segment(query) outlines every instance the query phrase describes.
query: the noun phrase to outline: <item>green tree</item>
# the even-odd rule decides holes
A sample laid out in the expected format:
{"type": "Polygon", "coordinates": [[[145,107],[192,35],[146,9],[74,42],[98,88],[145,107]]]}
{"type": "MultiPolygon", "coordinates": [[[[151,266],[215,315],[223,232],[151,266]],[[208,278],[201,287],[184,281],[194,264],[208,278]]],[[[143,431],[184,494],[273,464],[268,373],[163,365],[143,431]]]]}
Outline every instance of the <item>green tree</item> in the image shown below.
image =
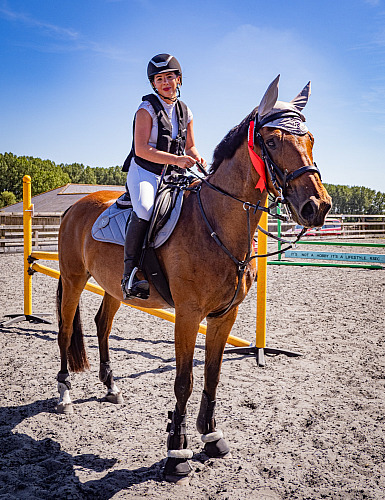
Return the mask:
{"type": "Polygon", "coordinates": [[[371,209],[368,213],[371,214],[385,214],[385,193],[380,192],[378,191],[375,196],[373,202],[371,209]]]}
{"type": "Polygon", "coordinates": [[[31,167],[28,173],[31,177],[31,186],[32,196],[51,190],[69,183],[71,178],[58,167],[47,169],[42,168],[37,165],[31,167]]]}
{"type": "MultiPolygon", "coordinates": [[[[51,190],[68,183],[102,185],[125,185],[127,175],[121,171],[120,165],[107,168],[86,166],[78,163],[57,165],[49,160],[25,156],[18,157],[10,153],[0,154],[0,204],[9,204],[13,202],[12,193],[17,201],[21,201],[23,192],[23,176],[27,174],[31,176],[32,182],[32,195],[51,190]]],[[[356,186],[324,184],[332,198],[333,202],[331,214],[385,214],[385,193],[361,186],[356,186]]]]}
{"type": "Polygon", "coordinates": [[[121,166],[117,166],[113,167],[106,168],[98,167],[95,168],[95,172],[97,180],[97,184],[108,185],[121,185],[119,186],[125,185],[127,174],[121,170],[121,166]]]}
{"type": "Polygon", "coordinates": [[[0,208],[16,203],[16,197],[14,193],[7,191],[3,191],[0,195],[0,208]]]}
{"type": "Polygon", "coordinates": [[[26,157],[24,156],[18,157],[10,153],[0,154],[0,192],[9,191],[14,193],[17,201],[22,200],[23,188],[23,175],[30,175],[32,180],[31,186],[32,188],[32,195],[51,190],[70,182],[69,176],[58,166],[53,162],[49,160],[41,160],[40,158],[26,157]]]}
{"type": "Polygon", "coordinates": [[[85,168],[83,164],[75,163],[69,165],[65,164],[60,164],[60,166],[64,172],[68,174],[71,183],[82,183],[81,179],[83,178],[84,168],[85,170],[85,168]]]}
{"type": "Polygon", "coordinates": [[[6,191],[13,192],[18,200],[22,198],[22,178],[24,174],[23,168],[27,168],[23,164],[23,162],[18,160],[18,158],[11,153],[5,153],[0,155],[0,192],[6,191]]]}
{"type": "Polygon", "coordinates": [[[325,184],[327,190],[332,198],[333,204],[331,213],[338,214],[381,214],[385,213],[385,194],[363,186],[353,186],[325,184]]]}
{"type": "Polygon", "coordinates": [[[79,182],[79,183],[86,184],[97,184],[96,178],[95,169],[89,166],[86,166],[84,170],[79,182]]]}
{"type": "Polygon", "coordinates": [[[78,163],[57,165],[51,161],[38,158],[22,156],[18,157],[10,153],[0,154],[0,192],[7,191],[14,193],[17,201],[22,200],[23,186],[23,175],[30,175],[32,180],[32,195],[34,195],[51,190],[68,183],[100,185],[124,185],[126,180],[126,174],[122,172],[120,166],[116,166],[107,168],[86,166],[78,163]]]}

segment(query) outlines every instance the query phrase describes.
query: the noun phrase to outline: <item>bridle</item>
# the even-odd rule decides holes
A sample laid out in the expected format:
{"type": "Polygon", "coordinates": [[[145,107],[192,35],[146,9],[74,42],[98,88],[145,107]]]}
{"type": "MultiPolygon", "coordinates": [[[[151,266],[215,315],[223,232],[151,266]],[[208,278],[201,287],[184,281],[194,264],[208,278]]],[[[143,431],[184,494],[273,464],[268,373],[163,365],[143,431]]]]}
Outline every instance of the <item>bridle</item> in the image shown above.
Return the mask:
{"type": "MultiPolygon", "coordinates": [[[[223,310],[212,312],[207,317],[220,317],[227,313],[234,305],[242,284],[243,276],[248,265],[252,260],[258,257],[266,257],[282,253],[293,247],[306,231],[305,227],[293,242],[275,236],[258,226],[258,230],[275,239],[289,245],[289,246],[278,251],[260,255],[252,255],[250,231],[250,209],[255,214],[257,210],[265,211],[276,219],[287,220],[287,217],[272,213],[271,209],[276,207],[280,203],[288,204],[286,197],[288,187],[293,180],[306,173],[316,173],[321,177],[320,172],[316,164],[303,166],[290,173],[285,169],[283,173],[270,156],[263,138],[259,131],[265,125],[281,117],[296,117],[300,115],[292,111],[283,111],[271,115],[259,121],[256,113],[254,120],[250,120],[249,125],[248,147],[251,161],[254,167],[261,177],[256,186],[262,192],[265,188],[269,194],[266,178],[266,171],[274,188],[278,195],[268,207],[261,206],[259,201],[256,205],[242,200],[211,184],[207,179],[197,176],[190,169],[186,169],[202,181],[200,184],[185,188],[185,189],[196,193],[201,214],[211,236],[219,247],[224,251],[235,264],[238,270],[238,284],[234,295],[230,302],[223,310]],[[249,244],[246,258],[242,261],[238,260],[222,242],[207,218],[201,199],[201,189],[204,184],[214,190],[243,204],[243,208],[246,212],[249,244]],[[254,146],[256,142],[260,145],[262,158],[255,153],[254,146]]],[[[207,176],[208,174],[201,164],[197,162],[198,169],[207,176]]]]}
{"type": "MultiPolygon", "coordinates": [[[[271,157],[264,140],[260,132],[261,128],[277,119],[287,117],[298,117],[300,114],[293,111],[280,111],[259,120],[258,113],[256,113],[254,120],[251,120],[249,126],[249,152],[254,166],[262,178],[265,179],[264,173],[255,166],[256,158],[257,154],[251,152],[250,130],[252,132],[253,140],[253,144],[258,143],[261,149],[261,155],[265,170],[268,174],[275,190],[278,194],[278,201],[284,204],[288,204],[286,197],[288,187],[293,180],[306,173],[310,172],[317,173],[321,178],[321,174],[315,162],[311,165],[302,166],[290,173],[285,168],[284,172],[278,167],[271,157]]],[[[265,187],[267,191],[266,180],[265,187]]]]}

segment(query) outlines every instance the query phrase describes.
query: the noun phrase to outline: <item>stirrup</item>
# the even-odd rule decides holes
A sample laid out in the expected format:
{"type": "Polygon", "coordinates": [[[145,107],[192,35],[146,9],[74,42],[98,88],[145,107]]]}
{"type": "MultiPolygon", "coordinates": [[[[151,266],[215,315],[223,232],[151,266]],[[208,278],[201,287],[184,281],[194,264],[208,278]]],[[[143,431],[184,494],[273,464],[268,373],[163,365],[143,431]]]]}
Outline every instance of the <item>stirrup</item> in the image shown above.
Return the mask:
{"type": "Polygon", "coordinates": [[[132,271],[130,275],[124,275],[121,282],[121,286],[124,300],[126,300],[133,297],[143,299],[145,300],[149,298],[149,284],[147,280],[139,280],[136,276],[136,272],[138,271],[138,267],[135,267],[132,271]]]}

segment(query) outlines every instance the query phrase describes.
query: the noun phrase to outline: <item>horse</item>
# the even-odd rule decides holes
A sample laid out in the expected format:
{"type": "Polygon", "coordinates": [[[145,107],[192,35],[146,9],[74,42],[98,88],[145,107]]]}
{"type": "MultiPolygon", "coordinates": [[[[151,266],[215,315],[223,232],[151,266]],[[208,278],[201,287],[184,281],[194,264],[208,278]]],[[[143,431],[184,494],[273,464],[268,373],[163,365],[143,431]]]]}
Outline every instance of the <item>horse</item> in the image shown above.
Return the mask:
{"type": "MultiPolygon", "coordinates": [[[[279,74],[266,91],[259,105],[224,137],[215,149],[208,175],[194,182],[191,189],[185,191],[181,215],[171,236],[156,252],[169,284],[175,308],[175,324],[174,335],[176,362],[174,390],[176,401],[175,409],[169,413],[167,452],[164,473],[167,480],[176,482],[188,477],[191,470],[188,460],[194,455],[188,447],[186,432],[186,407],[193,388],[193,354],[200,322],[207,317],[207,329],[205,346],[204,386],[196,426],[203,442],[206,455],[220,458],[229,456],[230,450],[215,419],[216,394],[225,345],[236,318],[239,306],[257,277],[252,241],[268,195],[285,203],[297,223],[307,227],[322,226],[331,205],[331,199],[323,185],[318,168],[313,162],[312,150],[314,139],[304,123],[302,111],[310,94],[310,83],[290,102],[278,101],[279,74]]],[[[100,357],[99,379],[107,389],[106,399],[113,403],[123,403],[123,397],[114,379],[109,356],[109,337],[114,317],[123,300],[120,283],[123,269],[123,246],[97,241],[91,236],[91,229],[98,216],[118,198],[121,192],[101,191],[86,196],[75,203],[63,217],[59,234],[59,252],[60,278],[57,294],[59,329],[58,340],[61,362],[57,379],[60,396],[56,411],[66,414],[74,412],[70,396],[70,375],[68,369],[77,373],[89,369],[80,322],[79,299],[88,279],[92,276],[105,291],[104,298],[95,317],[100,357]]],[[[152,308],[168,308],[168,304],[151,284],[149,299],[133,298],[127,301],[131,305],[152,308]]]]}

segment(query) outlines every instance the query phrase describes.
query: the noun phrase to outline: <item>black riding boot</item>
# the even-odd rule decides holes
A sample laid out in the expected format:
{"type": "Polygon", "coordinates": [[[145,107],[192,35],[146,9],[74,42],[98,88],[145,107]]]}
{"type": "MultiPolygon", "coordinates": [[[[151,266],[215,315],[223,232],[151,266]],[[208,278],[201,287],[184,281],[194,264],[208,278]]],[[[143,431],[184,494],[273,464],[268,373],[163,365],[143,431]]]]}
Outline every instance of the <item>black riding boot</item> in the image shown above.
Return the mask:
{"type": "Polygon", "coordinates": [[[124,271],[123,278],[121,283],[124,299],[135,297],[143,299],[147,299],[149,296],[149,285],[148,281],[144,280],[139,281],[135,274],[138,270],[138,266],[141,255],[144,239],[150,222],[139,218],[133,210],[129,222],[127,226],[124,249],[124,271]]]}

